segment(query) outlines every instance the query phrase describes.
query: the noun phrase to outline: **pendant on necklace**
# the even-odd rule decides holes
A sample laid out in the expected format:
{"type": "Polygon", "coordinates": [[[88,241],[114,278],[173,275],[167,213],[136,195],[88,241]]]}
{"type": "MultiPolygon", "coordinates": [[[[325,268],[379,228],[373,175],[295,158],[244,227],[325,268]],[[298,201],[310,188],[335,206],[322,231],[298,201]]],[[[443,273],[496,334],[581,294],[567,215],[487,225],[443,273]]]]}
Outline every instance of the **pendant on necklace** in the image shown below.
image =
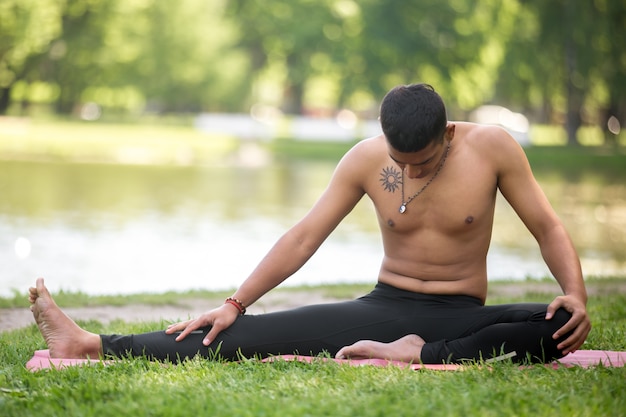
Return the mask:
{"type": "Polygon", "coordinates": [[[404,202],[399,208],[399,213],[402,214],[406,211],[406,205],[404,202]]]}

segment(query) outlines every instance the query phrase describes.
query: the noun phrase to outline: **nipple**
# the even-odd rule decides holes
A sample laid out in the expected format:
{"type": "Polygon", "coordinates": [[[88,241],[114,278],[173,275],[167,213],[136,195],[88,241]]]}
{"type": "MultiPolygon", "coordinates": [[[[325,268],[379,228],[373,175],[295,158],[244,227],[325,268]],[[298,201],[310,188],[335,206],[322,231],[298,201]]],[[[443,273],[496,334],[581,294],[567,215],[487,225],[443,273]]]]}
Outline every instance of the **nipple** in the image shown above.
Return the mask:
{"type": "Polygon", "coordinates": [[[394,227],[395,225],[395,224],[392,219],[389,219],[387,223],[389,225],[387,226],[394,227]]]}
{"type": "Polygon", "coordinates": [[[473,216],[469,216],[465,219],[465,223],[467,224],[471,224],[474,220],[473,216]]]}

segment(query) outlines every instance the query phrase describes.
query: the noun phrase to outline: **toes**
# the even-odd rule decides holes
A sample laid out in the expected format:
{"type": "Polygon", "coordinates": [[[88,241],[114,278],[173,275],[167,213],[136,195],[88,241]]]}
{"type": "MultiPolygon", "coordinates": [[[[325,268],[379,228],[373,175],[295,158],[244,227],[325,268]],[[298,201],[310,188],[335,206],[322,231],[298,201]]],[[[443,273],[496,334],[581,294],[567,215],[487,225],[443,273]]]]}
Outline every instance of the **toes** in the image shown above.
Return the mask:
{"type": "Polygon", "coordinates": [[[42,278],[38,278],[36,281],[36,291],[39,296],[43,295],[45,294],[46,296],[48,292],[47,289],[44,284],[44,279],[42,278]]]}

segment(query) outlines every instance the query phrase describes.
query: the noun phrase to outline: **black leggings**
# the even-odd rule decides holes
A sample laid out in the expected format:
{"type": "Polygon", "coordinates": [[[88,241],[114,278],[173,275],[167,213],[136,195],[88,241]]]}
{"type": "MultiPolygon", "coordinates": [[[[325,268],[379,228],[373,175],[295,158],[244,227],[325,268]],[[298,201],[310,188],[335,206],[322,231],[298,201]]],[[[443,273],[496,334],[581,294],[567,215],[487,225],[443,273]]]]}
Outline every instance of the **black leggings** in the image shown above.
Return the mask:
{"type": "Polygon", "coordinates": [[[341,347],[366,339],[389,343],[409,334],[416,334],[427,342],[420,357],[423,363],[457,363],[466,360],[477,360],[503,356],[510,357],[515,361],[545,362],[563,356],[555,346],[568,335],[554,341],[552,335],[570,319],[571,315],[561,308],[551,320],[545,320],[547,304],[518,304],[483,306],[479,299],[462,295],[431,295],[415,293],[379,283],[370,294],[351,301],[307,306],[279,312],[239,317],[232,326],[221,332],[209,347],[202,346],[202,341],[210,327],[189,335],[181,342],[174,341],[176,334],[168,335],[163,331],[132,335],[101,335],[103,354],[117,356],[145,356],[157,360],[177,361],[197,355],[209,358],[220,357],[229,360],[237,360],[243,357],[265,357],[282,354],[317,355],[324,352],[334,356],[341,347]]]}

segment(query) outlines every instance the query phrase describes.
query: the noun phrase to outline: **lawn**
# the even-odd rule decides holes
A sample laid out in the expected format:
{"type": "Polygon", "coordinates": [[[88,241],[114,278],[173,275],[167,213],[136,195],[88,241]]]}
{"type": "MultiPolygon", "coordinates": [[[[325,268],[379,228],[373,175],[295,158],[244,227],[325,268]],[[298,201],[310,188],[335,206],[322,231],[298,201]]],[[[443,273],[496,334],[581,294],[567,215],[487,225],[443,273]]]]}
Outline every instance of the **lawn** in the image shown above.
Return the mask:
{"type": "MultiPolygon", "coordinates": [[[[626,368],[570,368],[550,369],[539,365],[523,369],[511,363],[498,363],[488,368],[477,364],[456,372],[414,371],[399,368],[355,367],[322,362],[310,364],[283,362],[268,364],[252,360],[235,363],[224,363],[195,359],[176,366],[166,366],[141,359],[128,359],[111,366],[95,366],[31,373],[23,366],[34,350],[46,348],[37,329],[32,325],[22,329],[0,333],[0,407],[3,416],[115,416],[124,415],[177,416],[202,415],[235,416],[419,416],[423,415],[462,416],[620,416],[626,408],[626,368]]],[[[626,350],[626,295],[623,290],[626,278],[590,281],[591,294],[588,305],[594,327],[584,349],[626,350]]],[[[164,328],[164,322],[143,323],[115,321],[105,325],[96,320],[79,323],[90,331],[101,333],[140,332],[164,328]]],[[[549,302],[553,295],[536,290],[537,286],[531,283],[514,284],[523,289],[514,295],[498,295],[505,283],[496,284],[489,303],[517,302],[521,300],[549,302]]],[[[348,295],[350,289],[344,286],[337,288],[340,294],[348,295]]],[[[133,303],[133,297],[127,297],[127,303],[133,303]]],[[[189,293],[180,296],[197,296],[189,293]]]]}

